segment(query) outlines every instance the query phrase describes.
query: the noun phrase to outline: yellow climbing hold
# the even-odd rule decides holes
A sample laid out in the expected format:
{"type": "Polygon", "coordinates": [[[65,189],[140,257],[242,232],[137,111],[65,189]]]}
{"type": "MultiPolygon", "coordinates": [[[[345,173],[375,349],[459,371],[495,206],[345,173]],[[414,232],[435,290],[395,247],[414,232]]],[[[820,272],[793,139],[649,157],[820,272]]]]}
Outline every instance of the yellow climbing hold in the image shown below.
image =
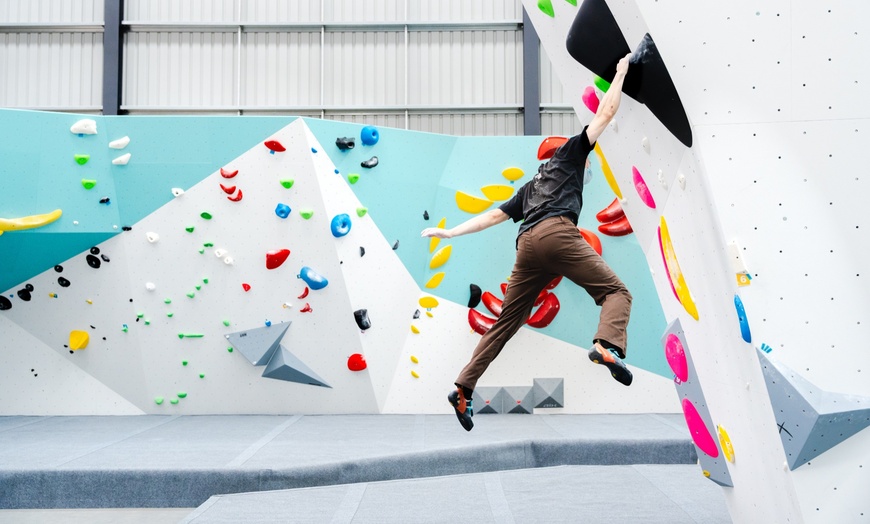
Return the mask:
{"type": "Polygon", "coordinates": [[[509,199],[513,195],[514,189],[513,187],[506,185],[489,185],[481,188],[482,193],[489,199],[495,201],[500,201],[509,199]]]}
{"type": "Polygon", "coordinates": [[[417,334],[421,333],[420,332],[418,328],[416,326],[412,325],[411,324],[411,329],[412,333],[417,334]]]}
{"type": "MultiPolygon", "coordinates": [[[[437,247],[441,239],[436,237],[431,237],[429,243],[429,252],[432,253],[437,247]]],[[[439,222],[437,226],[439,228],[445,228],[446,224],[446,217],[443,217],[439,222]]]]}
{"type": "Polygon", "coordinates": [[[69,333],[69,348],[72,350],[80,350],[84,349],[88,346],[89,340],[89,335],[86,331],[74,330],[69,333]]]}
{"type": "Polygon", "coordinates": [[[440,285],[442,281],[445,274],[444,272],[438,272],[430,278],[430,279],[425,285],[426,288],[434,289],[440,285]]]}
{"type": "Polygon", "coordinates": [[[428,309],[437,307],[439,303],[435,298],[430,296],[426,296],[419,299],[419,305],[424,308],[428,309]]]}
{"type": "Polygon", "coordinates": [[[621,200],[623,199],[622,193],[610,167],[598,143],[595,143],[594,150],[599,160],[603,174],[608,184],[616,196],[621,200]]]}
{"type": "Polygon", "coordinates": [[[484,199],[470,195],[461,191],[457,191],[455,196],[457,205],[459,209],[466,212],[475,214],[483,211],[490,207],[493,203],[493,201],[486,199],[484,199]]]}
{"type": "Polygon", "coordinates": [[[37,228],[51,223],[57,220],[62,214],[62,209],[57,209],[49,213],[34,215],[12,219],[0,218],[0,235],[7,231],[23,230],[37,228]]]}
{"type": "Polygon", "coordinates": [[[419,359],[414,355],[411,355],[410,358],[412,362],[416,364],[419,363],[419,359]]]}
{"type": "Polygon", "coordinates": [[[718,436],[721,448],[725,457],[729,462],[734,463],[734,452],[732,443],[728,434],[724,428],[720,425],[718,425],[718,436]]]}
{"type": "Polygon", "coordinates": [[[698,310],[691,296],[676,256],[669,233],[665,217],[661,215],[660,222],[660,229],[661,249],[670,281],[677,296],[684,308],[695,320],[699,319],[698,310]]]}
{"type": "Polygon", "coordinates": [[[515,181],[524,176],[523,170],[517,167],[509,167],[502,171],[502,176],[503,176],[510,181],[515,181]]]}
{"type": "Polygon", "coordinates": [[[431,318],[435,317],[434,316],[431,312],[432,311],[426,311],[426,315],[431,318]]]}
{"type": "Polygon", "coordinates": [[[412,370],[411,371],[411,375],[415,378],[419,378],[420,376],[416,371],[412,370]]]}
{"type": "Polygon", "coordinates": [[[432,257],[429,265],[430,269],[435,269],[440,267],[446,263],[450,257],[452,252],[452,245],[447,245],[436,252],[432,257]]]}

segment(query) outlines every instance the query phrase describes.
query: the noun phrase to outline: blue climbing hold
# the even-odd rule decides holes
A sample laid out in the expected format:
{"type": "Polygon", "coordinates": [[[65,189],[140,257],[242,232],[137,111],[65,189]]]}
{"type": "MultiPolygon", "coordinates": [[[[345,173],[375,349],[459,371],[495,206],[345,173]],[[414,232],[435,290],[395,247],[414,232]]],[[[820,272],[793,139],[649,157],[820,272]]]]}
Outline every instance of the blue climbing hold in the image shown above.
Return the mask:
{"type": "Polygon", "coordinates": [[[318,290],[328,286],[328,280],[306,265],[300,270],[299,278],[302,278],[312,290],[318,290]]]}
{"type": "Polygon", "coordinates": [[[339,214],[334,217],[331,222],[331,231],[334,237],[338,238],[347,235],[351,229],[351,220],[348,214],[339,214]]]}
{"type": "Polygon", "coordinates": [[[379,139],[379,133],[377,129],[373,126],[365,126],[361,132],[361,140],[364,145],[371,146],[375,145],[379,139]]]}
{"type": "Polygon", "coordinates": [[[739,296],[740,295],[735,295],[734,300],[742,337],[745,342],[751,342],[751,334],[749,325],[744,306],[739,296]]]}
{"type": "Polygon", "coordinates": [[[291,209],[287,204],[279,203],[275,210],[276,215],[281,218],[285,219],[290,215],[291,209]]]}

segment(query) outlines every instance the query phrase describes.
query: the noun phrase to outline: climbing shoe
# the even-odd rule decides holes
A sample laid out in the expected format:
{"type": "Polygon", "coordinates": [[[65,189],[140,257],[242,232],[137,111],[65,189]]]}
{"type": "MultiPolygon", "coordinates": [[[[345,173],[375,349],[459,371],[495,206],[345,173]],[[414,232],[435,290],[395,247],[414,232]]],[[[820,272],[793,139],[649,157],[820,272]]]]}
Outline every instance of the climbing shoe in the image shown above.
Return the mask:
{"type": "Polygon", "coordinates": [[[467,431],[471,431],[474,425],[471,417],[473,416],[472,400],[466,400],[460,388],[452,391],[448,396],[448,401],[453,408],[458,419],[463,428],[467,431]]]}
{"type": "Polygon", "coordinates": [[[609,370],[614,379],[628,387],[632,382],[633,376],[621,359],[614,351],[606,349],[596,341],[588,354],[590,360],[595,363],[605,365],[609,370]]]}

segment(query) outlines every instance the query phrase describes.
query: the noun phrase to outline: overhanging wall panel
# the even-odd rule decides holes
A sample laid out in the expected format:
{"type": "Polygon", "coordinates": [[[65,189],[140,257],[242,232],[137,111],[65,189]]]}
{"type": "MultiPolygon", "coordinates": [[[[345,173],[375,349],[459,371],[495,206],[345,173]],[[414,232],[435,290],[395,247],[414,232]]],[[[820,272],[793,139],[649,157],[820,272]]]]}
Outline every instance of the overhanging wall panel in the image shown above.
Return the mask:
{"type": "Polygon", "coordinates": [[[0,33],[0,105],[12,107],[94,110],[101,108],[102,78],[102,33],[0,33]]]}
{"type": "Polygon", "coordinates": [[[0,23],[36,24],[47,23],[68,24],[72,23],[93,24],[102,24],[104,15],[104,0],[1,0],[0,5],[0,23]]]}
{"type": "Polygon", "coordinates": [[[186,108],[230,106],[236,104],[236,89],[237,67],[235,45],[236,33],[194,33],[130,32],[125,37],[124,81],[123,106],[162,108],[181,107],[186,108]]]}
{"type": "Polygon", "coordinates": [[[352,105],[369,106],[399,105],[403,102],[405,66],[404,53],[404,33],[396,32],[327,32],[325,36],[324,77],[324,98],[323,103],[327,106],[333,105],[346,106],[352,105]]]}
{"type": "Polygon", "coordinates": [[[125,10],[124,17],[125,21],[142,22],[162,22],[169,23],[192,22],[236,22],[238,18],[237,0],[125,0],[125,10]]]}
{"type": "Polygon", "coordinates": [[[522,19],[522,3],[518,0],[494,0],[490,1],[446,0],[435,1],[427,0],[409,0],[408,11],[408,20],[413,21],[452,21],[456,22],[465,21],[484,21],[517,20],[522,19]]]}
{"type": "Polygon", "coordinates": [[[293,106],[315,106],[320,104],[320,91],[321,79],[320,70],[321,32],[280,33],[254,32],[242,34],[242,105],[246,107],[293,106]]]}

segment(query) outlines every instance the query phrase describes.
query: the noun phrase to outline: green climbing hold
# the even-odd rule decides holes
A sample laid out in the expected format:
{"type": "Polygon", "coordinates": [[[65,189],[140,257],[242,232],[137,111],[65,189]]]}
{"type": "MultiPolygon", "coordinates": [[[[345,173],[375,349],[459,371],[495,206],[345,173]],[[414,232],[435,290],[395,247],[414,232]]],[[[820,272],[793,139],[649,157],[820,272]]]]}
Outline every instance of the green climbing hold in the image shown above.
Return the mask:
{"type": "Polygon", "coordinates": [[[74,157],[75,162],[80,165],[83,165],[87,163],[90,157],[89,155],[83,154],[75,154],[74,157]]]}
{"type": "Polygon", "coordinates": [[[214,244],[210,242],[207,242],[203,244],[203,247],[213,247],[214,245],[214,244]]]}
{"type": "Polygon", "coordinates": [[[594,79],[594,83],[597,88],[601,91],[606,93],[610,87],[610,83],[601,77],[596,75],[594,79]]]}
{"type": "Polygon", "coordinates": [[[193,232],[195,228],[194,226],[189,226],[191,227],[186,227],[185,229],[188,233],[192,233],[193,232]]]}
{"type": "Polygon", "coordinates": [[[187,293],[186,296],[188,296],[190,298],[194,298],[195,294],[194,292],[189,292],[191,293],[187,293]]]}
{"type": "Polygon", "coordinates": [[[128,328],[126,324],[124,324],[122,328],[122,331],[126,333],[127,331],[128,333],[128,328]]]}
{"type": "Polygon", "coordinates": [[[545,14],[551,17],[551,18],[555,16],[553,6],[551,0],[538,0],[537,4],[539,9],[545,14]]]}
{"type": "Polygon", "coordinates": [[[165,304],[169,304],[171,303],[171,299],[167,298],[163,300],[165,304]]]}
{"type": "Polygon", "coordinates": [[[82,178],[81,183],[84,188],[88,190],[92,189],[96,185],[97,181],[92,179],[83,179],[82,178]]]}
{"type": "Polygon", "coordinates": [[[202,249],[199,249],[199,253],[202,254],[204,254],[204,250],[205,252],[204,248],[200,248],[202,249]]]}
{"type": "Polygon", "coordinates": [[[210,213],[206,212],[202,212],[200,215],[203,219],[208,220],[209,220],[213,217],[212,216],[210,213]]]}
{"type": "Polygon", "coordinates": [[[360,176],[359,174],[355,173],[350,173],[347,178],[350,184],[354,184],[359,180],[360,176]]]}
{"type": "Polygon", "coordinates": [[[171,398],[170,403],[174,405],[179,403],[179,400],[177,399],[172,399],[171,398]]]}
{"type": "Polygon", "coordinates": [[[314,214],[313,210],[307,209],[302,209],[304,210],[300,210],[300,214],[305,220],[310,219],[313,215],[314,214]]]}
{"type": "Polygon", "coordinates": [[[205,374],[204,373],[200,373],[199,376],[199,378],[203,379],[205,376],[205,374]]]}
{"type": "Polygon", "coordinates": [[[182,363],[183,366],[187,366],[188,365],[188,361],[187,360],[183,360],[182,363]]]}
{"type": "Polygon", "coordinates": [[[233,351],[233,347],[228,347],[227,350],[228,352],[232,353],[233,351]]]}
{"type": "Polygon", "coordinates": [[[140,312],[137,313],[137,318],[141,319],[142,318],[144,317],[144,313],[140,312]]]}
{"type": "Polygon", "coordinates": [[[289,189],[293,186],[294,182],[294,179],[283,179],[279,181],[283,187],[287,189],[289,189]]]}
{"type": "Polygon", "coordinates": [[[196,285],[195,288],[197,291],[201,290],[201,285],[196,285]]]}
{"type": "Polygon", "coordinates": [[[195,333],[179,333],[178,335],[179,339],[190,338],[203,338],[205,334],[195,333]]]}
{"type": "Polygon", "coordinates": [[[356,210],[358,217],[362,217],[366,215],[368,210],[366,207],[360,207],[356,210]]]}
{"type": "Polygon", "coordinates": [[[224,326],[228,327],[230,326],[230,322],[228,320],[224,320],[223,323],[224,326]]]}
{"type": "Polygon", "coordinates": [[[576,7],[577,5],[577,0],[566,0],[568,3],[576,7]]]}
{"type": "Polygon", "coordinates": [[[178,392],[177,396],[180,398],[186,398],[187,394],[188,393],[181,391],[183,392],[178,392]]]}
{"type": "Polygon", "coordinates": [[[161,405],[164,401],[164,398],[160,396],[158,396],[154,398],[154,400],[157,405],[161,405]]]}
{"type": "Polygon", "coordinates": [[[168,318],[172,318],[174,315],[174,313],[172,312],[167,312],[167,316],[168,318]]]}
{"type": "Polygon", "coordinates": [[[203,278],[203,282],[204,284],[208,284],[209,283],[209,279],[207,278],[203,278]]]}
{"type": "Polygon", "coordinates": [[[146,326],[150,325],[150,320],[146,319],[144,322],[144,323],[146,326]]]}

